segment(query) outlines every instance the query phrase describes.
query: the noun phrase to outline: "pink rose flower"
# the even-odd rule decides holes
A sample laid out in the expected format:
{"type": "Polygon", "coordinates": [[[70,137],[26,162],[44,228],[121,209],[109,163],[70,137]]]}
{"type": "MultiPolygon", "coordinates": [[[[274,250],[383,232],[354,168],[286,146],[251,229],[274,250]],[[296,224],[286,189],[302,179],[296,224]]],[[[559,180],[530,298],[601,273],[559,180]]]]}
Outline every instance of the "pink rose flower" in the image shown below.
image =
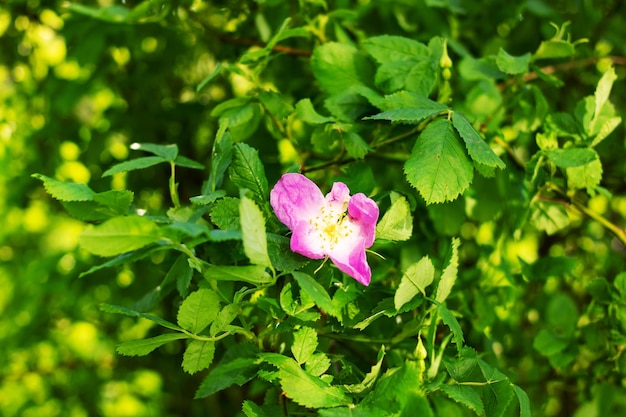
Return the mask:
{"type": "Polygon", "coordinates": [[[338,182],[334,183],[331,191],[325,197],[316,184],[303,175],[294,173],[289,173],[282,176],[270,193],[270,202],[278,219],[293,231],[290,243],[291,250],[312,259],[330,258],[339,269],[364,285],[369,285],[371,278],[371,271],[367,262],[365,250],[373,245],[375,235],[375,231],[379,210],[375,202],[361,193],[350,196],[348,187],[344,183],[338,182]]]}

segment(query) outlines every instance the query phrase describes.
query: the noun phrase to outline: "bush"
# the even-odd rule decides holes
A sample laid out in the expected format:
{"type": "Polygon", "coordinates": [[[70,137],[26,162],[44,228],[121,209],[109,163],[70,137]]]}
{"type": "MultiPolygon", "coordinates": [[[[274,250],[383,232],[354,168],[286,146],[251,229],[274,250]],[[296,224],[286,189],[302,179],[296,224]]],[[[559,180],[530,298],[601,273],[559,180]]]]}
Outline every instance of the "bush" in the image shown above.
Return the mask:
{"type": "Polygon", "coordinates": [[[239,1],[219,2],[148,0],[83,2],[16,1],[0,7],[2,102],[0,116],[3,241],[0,250],[2,376],[0,405],[3,415],[216,415],[299,415],[592,416],[619,415],[625,411],[626,265],[624,130],[624,28],[617,25],[621,1],[592,5],[573,2],[340,1],[239,1]]]}

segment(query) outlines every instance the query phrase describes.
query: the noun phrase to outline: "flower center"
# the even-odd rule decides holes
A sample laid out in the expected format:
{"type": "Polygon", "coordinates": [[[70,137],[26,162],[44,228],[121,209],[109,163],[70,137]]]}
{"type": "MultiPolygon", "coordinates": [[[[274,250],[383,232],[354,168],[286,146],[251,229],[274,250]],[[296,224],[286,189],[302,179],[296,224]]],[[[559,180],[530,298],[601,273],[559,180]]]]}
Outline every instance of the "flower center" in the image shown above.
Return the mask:
{"type": "Polygon", "coordinates": [[[337,210],[330,206],[326,205],[320,209],[320,215],[313,217],[309,222],[312,227],[312,234],[316,237],[320,239],[321,247],[322,251],[327,252],[332,251],[341,240],[350,236],[354,230],[346,212],[337,210]]]}

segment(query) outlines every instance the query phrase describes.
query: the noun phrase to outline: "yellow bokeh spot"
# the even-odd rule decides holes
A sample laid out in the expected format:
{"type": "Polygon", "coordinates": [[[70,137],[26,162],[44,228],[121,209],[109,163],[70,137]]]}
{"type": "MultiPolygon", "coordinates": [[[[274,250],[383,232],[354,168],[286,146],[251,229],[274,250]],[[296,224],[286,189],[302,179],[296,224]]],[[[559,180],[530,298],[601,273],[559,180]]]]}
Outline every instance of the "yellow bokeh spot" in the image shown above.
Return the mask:
{"type": "Polygon", "coordinates": [[[476,233],[476,242],[480,245],[494,245],[494,224],[491,222],[484,222],[479,225],[478,230],[476,233]]]}
{"type": "Polygon", "coordinates": [[[56,30],[62,29],[64,22],[55,12],[49,9],[44,9],[40,14],[40,19],[43,23],[52,28],[56,30]]]}
{"type": "Polygon", "coordinates": [[[76,161],[65,161],[57,168],[56,173],[57,178],[62,181],[70,181],[80,183],[88,183],[90,179],[91,174],[87,167],[80,162],[76,161]]]}
{"type": "Polygon", "coordinates": [[[112,57],[119,67],[123,67],[130,61],[131,55],[129,49],[125,47],[112,47],[110,52],[112,57]]]}
{"type": "Polygon", "coordinates": [[[20,63],[13,67],[12,71],[12,75],[15,82],[20,82],[24,81],[28,78],[30,77],[31,73],[29,68],[25,65],[20,63]]]}
{"type": "Polygon", "coordinates": [[[67,253],[59,259],[57,265],[57,269],[60,273],[65,274],[72,272],[76,264],[76,259],[74,255],[70,253],[67,253]]]}
{"type": "Polygon", "coordinates": [[[278,141],[279,158],[280,162],[285,165],[292,164],[298,161],[298,153],[290,141],[286,139],[282,139],[278,141]]]}
{"type": "Polygon", "coordinates": [[[127,172],[121,172],[113,175],[111,181],[111,188],[114,190],[122,190],[126,189],[127,181],[126,183],[127,176],[127,172]]]}
{"type": "Polygon", "coordinates": [[[85,225],[81,222],[77,220],[69,218],[63,218],[55,220],[54,227],[47,233],[46,240],[47,249],[62,253],[74,250],[78,244],[79,236],[84,229],[85,225]]]}
{"type": "MultiPolygon", "coordinates": [[[[247,95],[256,86],[247,78],[239,74],[231,73],[230,79],[231,85],[235,96],[242,97],[247,95]]],[[[249,73],[249,70],[243,66],[238,66],[242,71],[249,73]]]]}
{"type": "Polygon", "coordinates": [[[590,209],[595,212],[599,214],[603,214],[606,213],[608,206],[608,199],[603,195],[598,194],[590,199],[588,204],[590,209]]]}
{"type": "Polygon", "coordinates": [[[11,16],[9,12],[5,10],[0,10],[0,36],[1,36],[5,33],[9,26],[11,22],[11,16]]]}
{"type": "Polygon", "coordinates": [[[44,230],[49,224],[48,215],[48,207],[41,201],[36,200],[31,202],[30,206],[24,211],[23,216],[23,226],[26,231],[34,233],[40,232],[44,230]]]}
{"type": "Polygon", "coordinates": [[[107,140],[108,144],[107,148],[109,153],[117,160],[124,160],[128,157],[129,153],[129,149],[126,143],[128,139],[124,135],[119,133],[115,133],[107,140]]]}
{"type": "Polygon", "coordinates": [[[143,52],[150,53],[154,52],[157,48],[158,46],[158,41],[156,38],[152,37],[147,37],[142,40],[141,47],[143,52]]]}
{"type": "Polygon", "coordinates": [[[40,114],[36,114],[31,117],[31,126],[36,130],[42,129],[45,126],[46,120],[44,116],[40,114]]]}
{"type": "Polygon", "coordinates": [[[75,353],[84,358],[93,358],[98,344],[98,332],[96,328],[93,324],[84,321],[80,321],[72,324],[65,338],[68,345],[75,353]]]}
{"type": "Polygon", "coordinates": [[[130,285],[131,285],[134,280],[134,275],[132,271],[128,270],[124,270],[117,274],[117,282],[120,287],[126,287],[130,285]]]}
{"type": "Polygon", "coordinates": [[[81,77],[82,73],[81,69],[78,63],[73,60],[65,61],[61,63],[54,68],[54,74],[59,78],[69,80],[75,80],[81,77]]]}
{"type": "Polygon", "coordinates": [[[62,63],[65,59],[67,50],[64,38],[60,36],[50,27],[42,25],[37,25],[28,30],[29,38],[37,47],[36,53],[38,58],[42,60],[44,64],[52,66],[62,63]]]}
{"type": "Polygon", "coordinates": [[[59,151],[62,158],[67,161],[72,161],[77,160],[80,154],[80,149],[76,143],[71,141],[64,141],[60,146],[59,151]]]}
{"type": "Polygon", "coordinates": [[[162,386],[162,379],[158,373],[150,370],[141,370],[136,373],[133,382],[133,388],[143,396],[146,397],[152,397],[160,393],[162,386]]]}
{"type": "Polygon", "coordinates": [[[14,24],[16,29],[20,31],[24,31],[24,30],[28,29],[29,25],[30,25],[30,21],[28,17],[21,15],[23,16],[18,16],[15,20],[14,24]]]}
{"type": "Polygon", "coordinates": [[[121,395],[113,400],[105,402],[102,408],[103,412],[106,417],[134,417],[147,415],[147,410],[144,404],[134,395],[126,393],[121,395]]]}

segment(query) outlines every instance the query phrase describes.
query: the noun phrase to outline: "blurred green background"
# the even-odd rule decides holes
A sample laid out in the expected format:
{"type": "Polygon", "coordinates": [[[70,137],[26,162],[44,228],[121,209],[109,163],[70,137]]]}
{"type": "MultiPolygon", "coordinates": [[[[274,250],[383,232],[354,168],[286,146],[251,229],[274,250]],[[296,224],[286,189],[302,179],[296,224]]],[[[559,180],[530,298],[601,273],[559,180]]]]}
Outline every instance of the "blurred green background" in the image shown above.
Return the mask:
{"type": "MultiPolygon", "coordinates": [[[[186,376],[180,368],[180,352],[165,348],[141,359],[116,356],[114,344],[144,336],[150,329],[150,323],[103,314],[98,309],[99,303],[132,304],[161,281],[164,273],[158,255],[139,267],[104,270],[81,279],[77,277],[99,260],[76,248],[83,223],[73,220],[30,174],[37,172],[65,181],[88,182],[96,191],[127,188],[135,191],[136,205],[158,213],[167,198],[167,169],[153,169],[101,179],[104,169],[129,157],[132,142],[177,143],[181,154],[206,163],[217,124],[210,114],[213,107],[226,98],[245,94],[249,86],[242,76],[221,77],[197,92],[197,87],[221,61],[235,61],[248,47],[248,39],[264,40],[289,15],[303,9],[311,20],[324,1],[120,1],[108,0],[73,2],[37,0],[10,0],[0,4],[0,274],[0,416],[167,416],[220,415],[225,400],[238,410],[242,394],[231,390],[219,399],[191,400],[202,375],[186,376]]],[[[612,279],[624,269],[623,248],[599,224],[575,218],[573,233],[547,239],[541,234],[527,234],[521,241],[501,240],[495,225],[477,216],[458,227],[428,223],[429,231],[445,236],[447,226],[459,231],[465,242],[466,266],[479,261],[475,273],[492,276],[493,290],[486,294],[467,286],[466,307],[480,313],[468,342],[487,348],[486,332],[510,335],[502,338],[508,356],[499,357],[502,368],[521,383],[544,415],[569,415],[567,400],[574,390],[588,391],[595,375],[599,381],[592,396],[580,398],[581,403],[606,399],[621,411],[625,379],[604,369],[589,370],[596,359],[590,342],[602,336],[584,336],[589,349],[565,378],[557,378],[545,357],[541,357],[519,330],[520,323],[533,324],[559,288],[572,295],[553,303],[557,310],[577,300],[572,312],[583,320],[618,319],[626,328],[626,313],[609,312],[610,302],[591,301],[586,284],[575,277],[612,279]],[[499,285],[504,269],[520,269],[520,258],[531,265],[544,256],[561,256],[575,253],[579,263],[564,277],[542,276],[527,286],[499,285]]],[[[510,53],[526,53],[555,32],[549,23],[571,21],[572,38],[590,38],[583,51],[600,55],[626,55],[626,27],[618,20],[626,11],[621,1],[489,1],[485,2],[441,1],[330,1],[330,9],[353,8],[359,15],[341,24],[372,34],[388,33],[425,39],[435,35],[449,36],[478,57],[505,45],[510,53]],[[464,13],[454,11],[463,5],[464,13]]],[[[601,146],[606,185],[617,197],[595,196],[589,203],[593,209],[624,225],[626,202],[623,127],[601,146]]],[[[313,95],[312,78],[304,57],[279,57],[263,78],[267,85],[297,99],[313,95]]],[[[550,97],[554,106],[568,108],[568,98],[592,94],[598,77],[593,65],[565,76],[571,87],[550,97]]],[[[197,194],[205,174],[187,169],[179,174],[182,198],[197,194]]],[[[625,101],[622,70],[612,98],[622,115],[625,101]]],[[[276,177],[278,162],[270,158],[268,162],[276,177]]],[[[303,41],[302,49],[311,50],[313,42],[303,41]]],[[[596,331],[613,332],[607,324],[596,331]]]]}

